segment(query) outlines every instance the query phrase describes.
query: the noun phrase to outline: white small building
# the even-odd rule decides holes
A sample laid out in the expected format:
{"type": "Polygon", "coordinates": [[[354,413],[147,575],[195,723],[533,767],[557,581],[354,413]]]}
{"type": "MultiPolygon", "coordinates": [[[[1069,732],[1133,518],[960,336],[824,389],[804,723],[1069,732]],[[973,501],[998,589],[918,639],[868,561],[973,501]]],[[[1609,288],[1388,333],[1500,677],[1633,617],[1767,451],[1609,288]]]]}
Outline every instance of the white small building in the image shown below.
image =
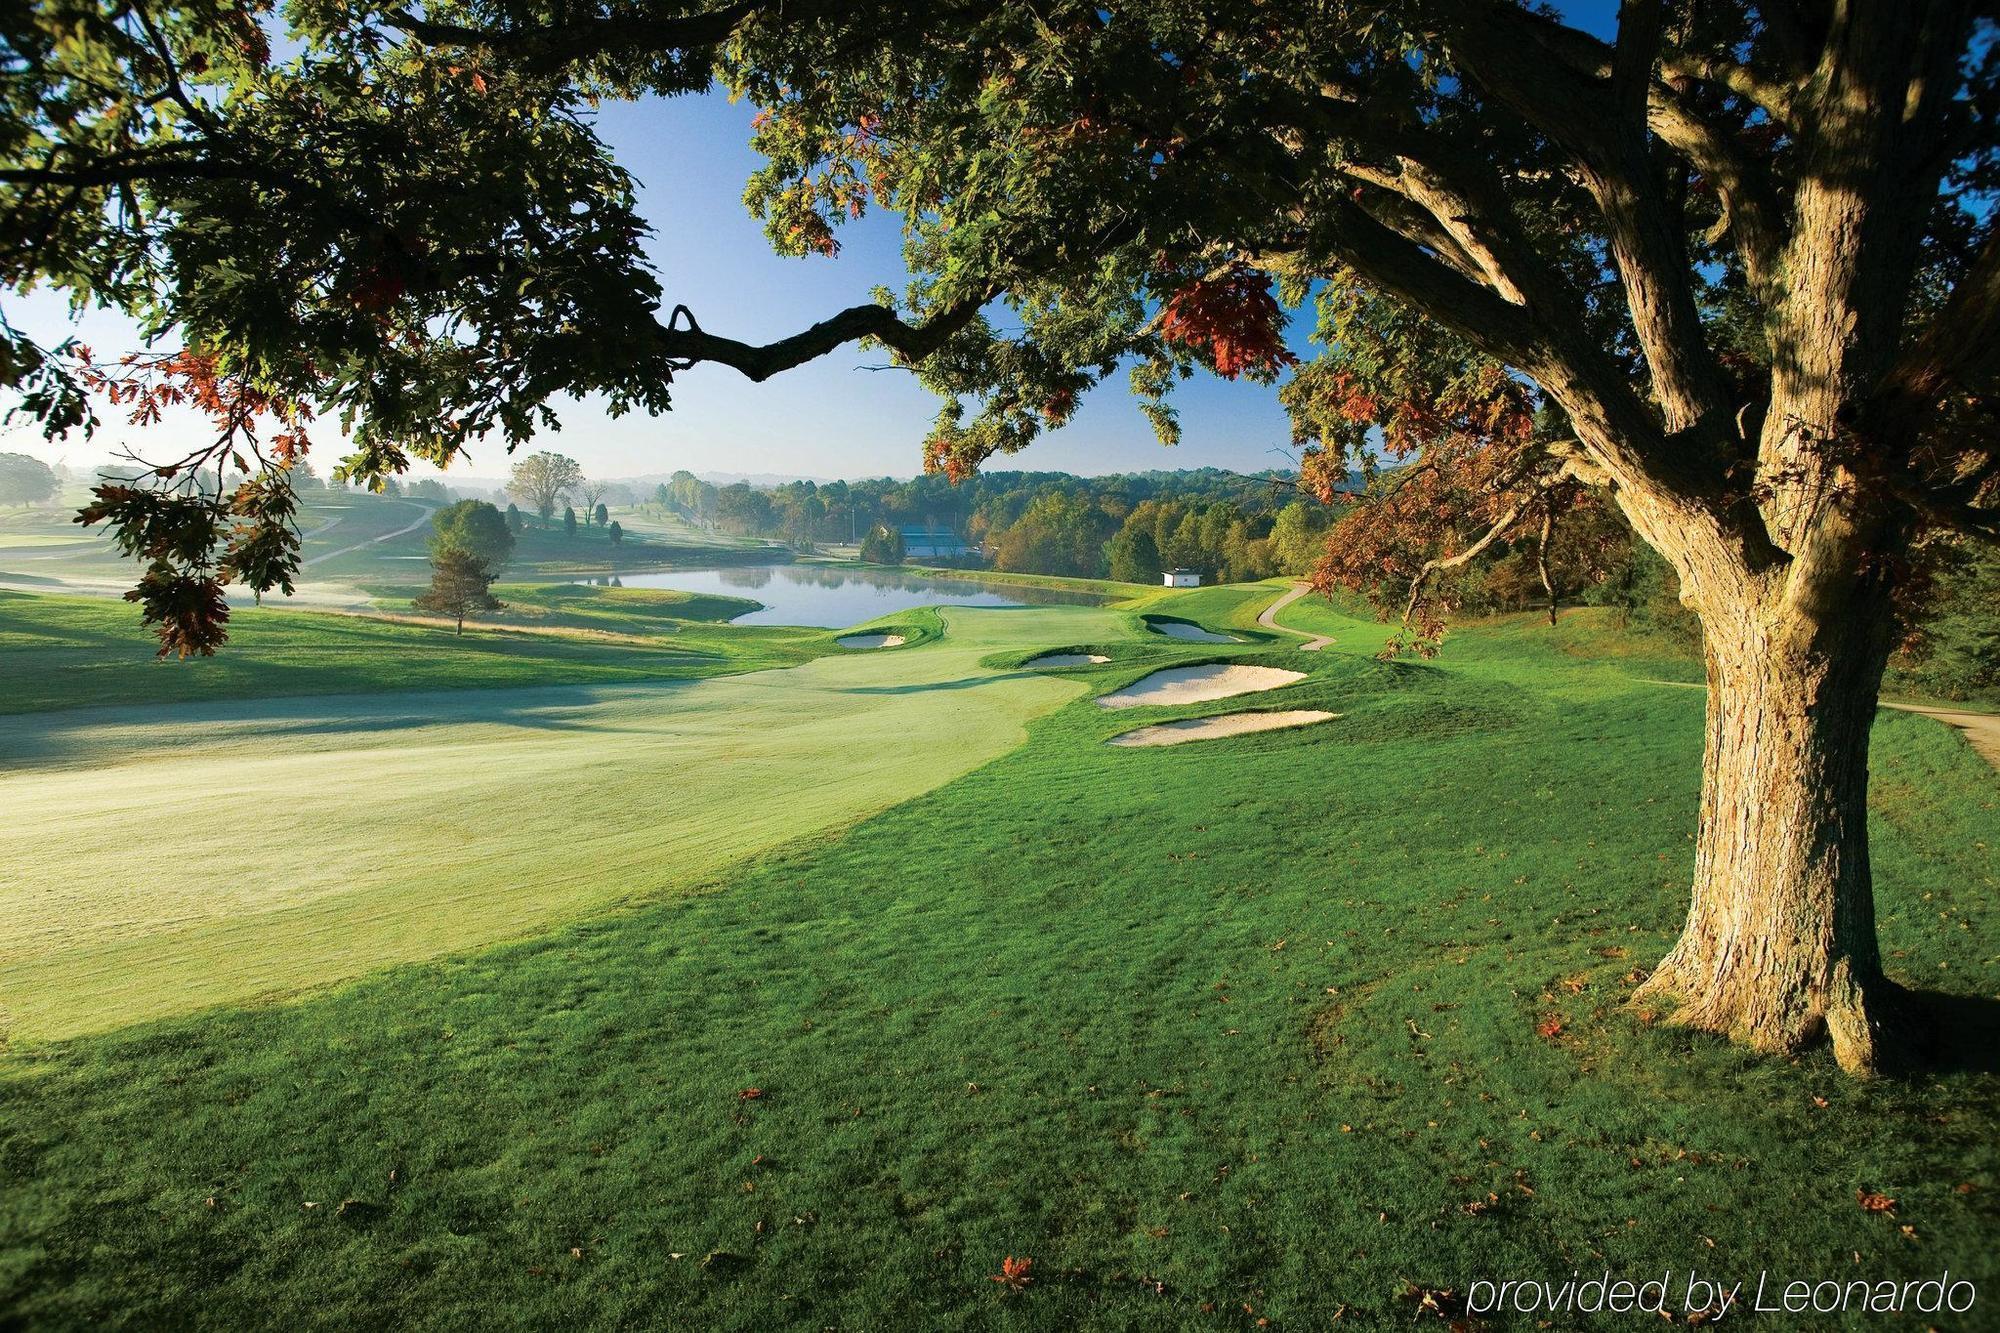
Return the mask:
{"type": "Polygon", "coordinates": [[[1175,568],[1163,572],[1163,586],[1178,588],[1200,587],[1201,577],[1198,571],[1182,568],[1175,568]]]}

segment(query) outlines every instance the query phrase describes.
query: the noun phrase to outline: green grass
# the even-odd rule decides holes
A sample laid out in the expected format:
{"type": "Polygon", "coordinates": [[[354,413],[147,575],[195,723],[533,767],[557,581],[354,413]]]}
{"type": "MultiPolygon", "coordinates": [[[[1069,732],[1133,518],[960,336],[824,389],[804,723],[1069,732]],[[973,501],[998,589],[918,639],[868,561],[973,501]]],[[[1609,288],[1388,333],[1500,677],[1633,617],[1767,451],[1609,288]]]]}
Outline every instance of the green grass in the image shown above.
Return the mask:
{"type": "Polygon", "coordinates": [[[729,534],[696,526],[669,512],[642,507],[612,508],[610,517],[619,522],[628,535],[660,540],[667,544],[776,552],[782,557],[788,550],[759,538],[729,534]]]}
{"type": "MultiPolygon", "coordinates": [[[[1956,1006],[1946,1067],[1916,1080],[1853,1084],[1820,1055],[1785,1063],[1638,1020],[1621,1001],[1679,924],[1691,870],[1702,700],[1513,622],[1467,630],[1436,664],[1373,661],[1383,628],[1300,603],[1284,622],[1344,637],[1333,651],[1142,642],[1132,609],[947,612],[945,637],[920,649],[823,659],[815,713],[860,689],[908,689],[945,710],[856,725],[818,773],[835,783],[874,753],[920,750],[951,778],[844,831],[828,826],[693,883],[679,833],[717,822],[682,790],[701,770],[645,758],[663,745],[627,705],[605,698],[521,756],[467,744],[464,760],[546,785],[559,809],[521,847],[557,835],[577,876],[618,879],[624,905],[534,940],[392,969],[291,1004],[220,1008],[68,1042],[17,1039],[0,1061],[0,1307],[25,1324],[410,1326],[939,1327],[1411,1327],[1407,1285],[1463,1290],[1472,1277],[1685,1274],[1912,1277],[1948,1268],[1992,1288],[2000,1175],[2000,1078],[1993,1073],[2000,785],[1954,734],[1924,719],[1891,714],[1878,722],[1873,835],[1883,943],[1893,975],[1956,1006]],[[1283,703],[1344,713],[1326,726],[1159,750],[1111,750],[1101,740],[1142,722],[1270,705],[1255,699],[1113,713],[1004,664],[1034,641],[1112,645],[1122,660],[1068,677],[1108,691],[1163,661],[1240,655],[1312,673],[1283,703]],[[959,738],[1017,683],[1027,742],[963,763],[959,738]],[[1006,1255],[1033,1255],[1035,1284],[1013,1296],[988,1279],[1006,1255]],[[607,799],[649,801],[621,832],[597,824],[607,799]],[[890,679],[957,652],[954,667],[905,686],[890,679]],[[1896,1217],[1862,1211],[1856,1189],[1895,1196],[1896,1217]]],[[[117,746],[164,745],[190,791],[278,827],[244,846],[272,866],[355,860],[382,834],[373,820],[285,815],[292,779],[323,802],[427,749],[422,732],[293,770],[239,772],[220,737],[161,731],[161,717],[117,746]]],[[[522,819],[499,782],[437,802],[462,817],[421,852],[437,876],[522,819]]],[[[734,814],[767,806],[741,724],[755,675],[683,688],[735,693],[709,766],[730,775],[734,814]]],[[[1277,586],[1151,600],[1145,609],[1239,630],[1277,586]]],[[[235,882],[210,842],[165,849],[145,875],[205,892],[235,882]]],[[[41,843],[66,842],[50,819],[106,782],[78,769],[77,791],[40,797],[41,843]]],[[[402,893],[417,904],[451,896],[415,874],[402,893]]],[[[811,799],[792,791],[767,812],[782,827],[811,799]]],[[[97,847],[63,858],[103,880],[97,847]]],[[[75,885],[48,853],[37,881],[75,885]]]]}
{"type": "MultiPolygon", "coordinates": [[[[909,646],[864,654],[837,648],[833,631],[790,631],[831,656],[791,668],[708,681],[348,694],[23,714],[0,726],[0,866],[0,1021],[13,1039],[66,1034],[344,979],[391,961],[423,958],[544,928],[623,897],[697,886],[746,856],[853,821],[941,784],[1019,743],[1022,723],[1075,695],[1077,684],[1033,673],[988,671],[979,660],[1023,643],[1110,629],[1108,613],[1066,609],[973,617],[942,638],[938,612],[904,612],[892,624],[909,646]],[[69,882],[60,911],[46,910],[38,885],[69,882]],[[904,743],[906,737],[949,734],[949,751],[904,743]],[[219,827],[185,807],[223,812],[219,827]]],[[[282,666],[253,640],[238,656],[281,678],[282,666]]]]}
{"type": "Polygon", "coordinates": [[[521,590],[522,621],[650,636],[611,643],[584,636],[476,630],[459,637],[446,628],[421,627],[364,617],[253,607],[236,607],[227,647],[213,658],[161,664],[154,658],[155,641],[139,629],[137,610],[117,600],[0,592],[0,715],[66,708],[397,691],[484,689],[693,679],[802,662],[832,649],[824,631],[776,627],[726,627],[705,623],[729,610],[718,598],[680,602],[642,590],[580,589],[572,594],[554,588],[521,590]],[[546,616],[527,615],[528,608],[548,608],[546,616]]]}

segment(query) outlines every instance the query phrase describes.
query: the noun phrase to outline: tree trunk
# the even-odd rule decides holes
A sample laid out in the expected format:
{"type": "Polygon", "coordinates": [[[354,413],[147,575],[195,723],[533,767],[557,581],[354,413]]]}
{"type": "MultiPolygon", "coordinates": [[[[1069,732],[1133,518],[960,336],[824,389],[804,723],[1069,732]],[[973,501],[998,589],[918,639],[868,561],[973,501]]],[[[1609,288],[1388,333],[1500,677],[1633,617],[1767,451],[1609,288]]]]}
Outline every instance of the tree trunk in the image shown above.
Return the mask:
{"type": "Polygon", "coordinates": [[[1719,626],[1704,618],[1708,695],[1703,787],[1693,903],[1681,938],[1633,998],[1677,1000],[1673,1022],[1725,1034],[1760,1050],[1790,1054],[1827,1037],[1841,1066],[1859,1075],[1874,1073],[1885,1057],[1882,1009],[1891,988],[1882,976],[1875,927],[1867,832],[1868,738],[1892,635],[1886,594],[1871,588],[1859,604],[1815,619],[1793,605],[1769,609],[1719,626]]]}

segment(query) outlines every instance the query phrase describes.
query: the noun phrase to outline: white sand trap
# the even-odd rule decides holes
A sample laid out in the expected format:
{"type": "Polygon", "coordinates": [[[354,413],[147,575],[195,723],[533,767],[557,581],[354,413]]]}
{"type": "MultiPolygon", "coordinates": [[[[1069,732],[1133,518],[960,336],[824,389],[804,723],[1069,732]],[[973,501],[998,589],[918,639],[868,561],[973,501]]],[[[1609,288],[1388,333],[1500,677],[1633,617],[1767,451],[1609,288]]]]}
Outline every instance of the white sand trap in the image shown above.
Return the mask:
{"type": "Polygon", "coordinates": [[[1178,640],[1211,643],[1234,643],[1243,641],[1233,637],[1214,633],[1191,623],[1176,621],[1150,621],[1149,624],[1153,631],[1178,640]]]}
{"type": "Polygon", "coordinates": [[[865,649],[888,648],[902,646],[905,642],[904,636],[893,634],[859,634],[840,637],[836,641],[839,646],[850,649],[865,649]]]}
{"type": "Polygon", "coordinates": [[[1031,668],[1051,668],[1103,664],[1110,660],[1107,656],[1096,654],[1070,653],[1045,654],[1023,664],[1031,668]]]}
{"type": "Polygon", "coordinates": [[[1115,746],[1162,746],[1267,731],[1301,727],[1338,718],[1339,714],[1314,709],[1275,712],[1246,712],[1210,718],[1179,721],[1147,726],[1109,738],[1105,743],[1115,746]]]}
{"type": "Polygon", "coordinates": [[[1211,664],[1160,670],[1121,690],[1096,699],[1099,707],[1116,709],[1145,705],[1181,705],[1210,701],[1278,688],[1305,679],[1305,673],[1267,667],[1233,664],[1211,664]]]}

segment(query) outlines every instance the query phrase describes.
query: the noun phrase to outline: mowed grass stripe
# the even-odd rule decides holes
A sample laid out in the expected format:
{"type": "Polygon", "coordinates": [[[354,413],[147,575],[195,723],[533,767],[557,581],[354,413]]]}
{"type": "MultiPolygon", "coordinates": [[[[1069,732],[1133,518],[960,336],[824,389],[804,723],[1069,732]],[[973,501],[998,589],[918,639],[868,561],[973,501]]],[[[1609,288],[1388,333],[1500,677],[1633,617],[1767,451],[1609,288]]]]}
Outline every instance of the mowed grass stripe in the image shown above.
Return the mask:
{"type": "Polygon", "coordinates": [[[1055,606],[1006,611],[945,611],[950,630],[940,641],[889,652],[840,654],[790,669],[679,685],[344,697],[25,715],[0,720],[0,807],[10,811],[0,835],[0,1004],[12,1039],[60,1037],[344,979],[377,967],[521,936],[623,898],[698,886],[747,856],[833,830],[945,783],[1020,743],[1025,723],[1083,690],[1077,680],[981,667],[985,656],[1120,632],[1114,612],[1055,606]]]}

